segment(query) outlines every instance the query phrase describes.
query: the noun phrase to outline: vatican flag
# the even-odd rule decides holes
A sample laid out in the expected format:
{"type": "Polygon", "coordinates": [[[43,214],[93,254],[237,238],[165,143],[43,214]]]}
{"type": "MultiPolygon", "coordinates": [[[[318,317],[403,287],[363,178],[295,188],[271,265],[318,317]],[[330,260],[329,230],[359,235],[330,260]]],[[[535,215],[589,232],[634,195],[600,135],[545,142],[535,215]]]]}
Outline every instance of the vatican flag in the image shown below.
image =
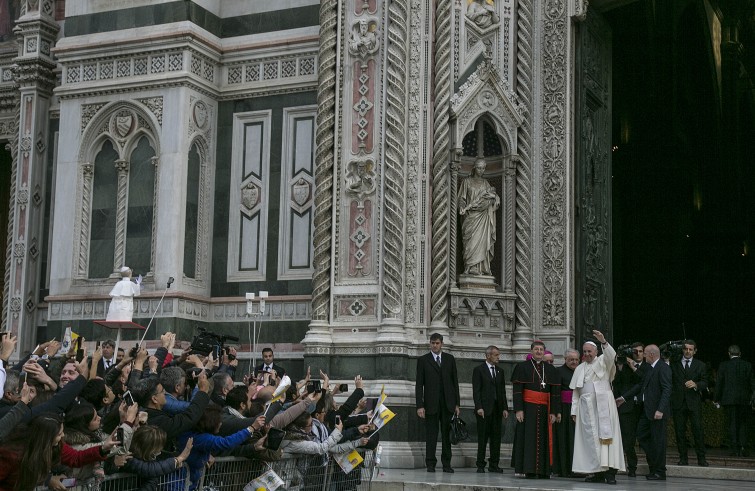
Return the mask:
{"type": "Polygon", "coordinates": [[[359,466],[364,460],[357,450],[354,450],[349,453],[345,452],[344,453],[335,455],[335,460],[342,469],[345,474],[347,474],[359,466]]]}
{"type": "Polygon", "coordinates": [[[381,404],[376,408],[375,412],[375,416],[372,421],[376,427],[376,432],[381,428],[386,425],[389,421],[395,417],[395,413],[385,406],[386,405],[381,404]]]}

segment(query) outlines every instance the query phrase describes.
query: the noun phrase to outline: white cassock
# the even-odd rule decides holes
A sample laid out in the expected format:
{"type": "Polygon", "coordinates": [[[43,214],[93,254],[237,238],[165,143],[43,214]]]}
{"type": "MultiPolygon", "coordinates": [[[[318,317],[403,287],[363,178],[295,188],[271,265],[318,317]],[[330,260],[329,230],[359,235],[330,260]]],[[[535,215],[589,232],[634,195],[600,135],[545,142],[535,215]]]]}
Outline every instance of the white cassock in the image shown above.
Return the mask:
{"type": "Polygon", "coordinates": [[[133,297],[140,295],[140,285],[133,282],[128,278],[122,278],[114,287],[110,293],[111,299],[106,320],[109,321],[132,321],[133,315],[133,297]]]}
{"type": "Polygon", "coordinates": [[[614,350],[608,343],[603,346],[603,354],[593,360],[590,364],[583,362],[575,370],[570,386],[573,391],[571,414],[576,416],[576,428],[572,472],[587,474],[606,471],[610,467],[624,472],[625,466],[618,412],[611,386],[616,370],[614,362],[616,354],[614,350]]]}

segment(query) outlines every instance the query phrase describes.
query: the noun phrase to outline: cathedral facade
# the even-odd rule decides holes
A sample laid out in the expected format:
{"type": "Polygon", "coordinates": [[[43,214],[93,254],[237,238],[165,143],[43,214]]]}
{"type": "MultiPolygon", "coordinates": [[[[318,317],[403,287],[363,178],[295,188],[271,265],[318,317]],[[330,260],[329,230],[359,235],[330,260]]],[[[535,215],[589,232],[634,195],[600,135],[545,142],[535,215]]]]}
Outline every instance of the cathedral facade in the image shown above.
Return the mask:
{"type": "MultiPolygon", "coordinates": [[[[432,331],[445,335],[445,348],[459,359],[463,400],[471,401],[471,369],[489,344],[497,345],[508,364],[523,358],[536,338],[558,355],[591,329],[610,325],[610,32],[584,0],[283,0],[275,3],[238,0],[22,0],[2,2],[9,16],[0,52],[0,136],[7,144],[2,160],[8,206],[2,305],[3,328],[19,334],[23,351],[70,328],[92,340],[113,336],[91,322],[105,317],[111,288],[124,264],[143,276],[144,291],[134,302],[134,320],[144,326],[155,317],[149,340],[170,329],[187,341],[201,328],[240,338],[241,345],[251,345],[252,330],[276,350],[276,359],[296,373],[312,365],[341,380],[358,373],[385,386],[402,415],[389,435],[398,442],[417,440],[413,400],[415,358],[425,352],[432,331]],[[495,204],[487,210],[491,234],[466,233],[467,201],[458,191],[481,159],[495,204]],[[268,292],[265,311],[247,315],[247,293],[268,292]],[[469,267],[467,250],[483,250],[486,268],[469,267]]],[[[411,444],[396,444],[393,455],[417,455],[411,444]]]]}

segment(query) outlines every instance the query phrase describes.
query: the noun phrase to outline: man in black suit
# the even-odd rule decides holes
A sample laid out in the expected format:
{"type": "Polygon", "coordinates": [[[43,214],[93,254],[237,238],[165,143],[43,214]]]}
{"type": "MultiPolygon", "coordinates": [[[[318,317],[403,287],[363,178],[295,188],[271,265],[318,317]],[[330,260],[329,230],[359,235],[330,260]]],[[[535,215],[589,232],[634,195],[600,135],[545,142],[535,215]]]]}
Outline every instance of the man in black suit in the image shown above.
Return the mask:
{"type": "Polygon", "coordinates": [[[273,350],[269,347],[267,347],[262,350],[262,359],[263,363],[259,364],[255,369],[255,375],[264,372],[271,372],[275,370],[277,377],[281,378],[286,374],[285,370],[281,366],[274,363],[274,355],[273,350]]]}
{"type": "Polygon", "coordinates": [[[719,367],[716,386],[715,401],[725,408],[728,424],[732,452],[732,456],[749,456],[747,448],[747,431],[753,395],[755,394],[755,379],[752,366],[749,362],[741,359],[741,352],[739,346],[732,345],[727,349],[730,359],[721,363],[719,367]]]}
{"type": "Polygon", "coordinates": [[[644,349],[645,360],[650,366],[643,379],[642,383],[636,385],[616,400],[618,406],[636,395],[640,396],[643,401],[643,409],[637,429],[637,436],[640,444],[646,454],[650,473],[646,476],[648,480],[666,480],[666,428],[671,402],[672,376],[670,367],[660,359],[660,351],[657,345],[649,345],[644,349]]]}
{"type": "Polygon", "coordinates": [[[101,343],[102,353],[102,357],[97,366],[97,377],[103,378],[108,371],[117,364],[115,356],[115,342],[111,340],[107,340],[101,343]]]}
{"type": "Polygon", "coordinates": [[[434,472],[437,461],[436,454],[438,428],[440,427],[442,439],[442,447],[441,460],[444,472],[453,473],[451,462],[450,423],[453,414],[460,415],[460,401],[458,377],[455,359],[451,354],[442,353],[443,336],[438,333],[433,333],[430,338],[430,352],[417,359],[416,382],[415,389],[417,413],[420,419],[425,419],[426,437],[426,464],[428,472],[434,472]]]}
{"type": "MultiPolygon", "coordinates": [[[[635,446],[637,439],[636,433],[638,424],[642,411],[642,399],[636,396],[627,400],[618,408],[623,450],[627,460],[627,477],[636,477],[637,462],[638,462],[635,446]]],[[[644,361],[644,345],[640,342],[636,342],[631,345],[632,356],[624,358],[617,357],[617,371],[613,383],[613,392],[618,397],[643,381],[644,375],[649,368],[649,364],[644,361]]]]}
{"type": "Polygon", "coordinates": [[[501,433],[501,417],[508,418],[508,405],[505,390],[505,381],[503,369],[498,367],[500,352],[496,346],[491,345],[485,351],[486,361],[474,368],[472,380],[473,396],[476,414],[478,438],[478,447],[476,464],[478,473],[485,473],[485,457],[487,444],[490,442],[489,472],[503,473],[499,466],[501,433]]]}
{"type": "Polygon", "coordinates": [[[677,446],[680,458],[678,465],[688,465],[686,429],[689,421],[694,439],[696,453],[699,466],[708,467],[705,455],[705,447],[702,424],[702,399],[708,390],[709,375],[705,363],[694,357],[696,353],[696,344],[694,340],[689,339],[684,341],[683,348],[683,356],[681,360],[671,362],[672,376],[672,406],[677,446]]]}

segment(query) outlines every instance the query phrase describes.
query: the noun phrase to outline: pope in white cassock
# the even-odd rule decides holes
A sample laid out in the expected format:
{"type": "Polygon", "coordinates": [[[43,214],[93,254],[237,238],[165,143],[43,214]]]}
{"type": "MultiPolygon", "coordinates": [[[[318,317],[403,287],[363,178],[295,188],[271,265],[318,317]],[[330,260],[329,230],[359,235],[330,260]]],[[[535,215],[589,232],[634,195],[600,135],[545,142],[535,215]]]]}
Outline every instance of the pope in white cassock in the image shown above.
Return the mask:
{"type": "Polygon", "coordinates": [[[114,287],[110,293],[111,299],[106,320],[109,321],[126,321],[131,322],[133,317],[133,296],[140,296],[141,288],[141,275],[134,284],[131,280],[132,270],[124,265],[119,271],[122,278],[114,287]]]}
{"type": "Polygon", "coordinates": [[[571,413],[576,425],[576,429],[572,467],[572,472],[593,475],[586,478],[586,482],[605,482],[609,484],[616,484],[615,474],[619,470],[624,471],[625,467],[618,413],[611,385],[616,372],[615,361],[616,354],[601,332],[594,330],[593,335],[602,344],[603,354],[599,356],[596,343],[589,341],[583,344],[583,361],[575,370],[570,386],[573,391],[571,413]]]}

